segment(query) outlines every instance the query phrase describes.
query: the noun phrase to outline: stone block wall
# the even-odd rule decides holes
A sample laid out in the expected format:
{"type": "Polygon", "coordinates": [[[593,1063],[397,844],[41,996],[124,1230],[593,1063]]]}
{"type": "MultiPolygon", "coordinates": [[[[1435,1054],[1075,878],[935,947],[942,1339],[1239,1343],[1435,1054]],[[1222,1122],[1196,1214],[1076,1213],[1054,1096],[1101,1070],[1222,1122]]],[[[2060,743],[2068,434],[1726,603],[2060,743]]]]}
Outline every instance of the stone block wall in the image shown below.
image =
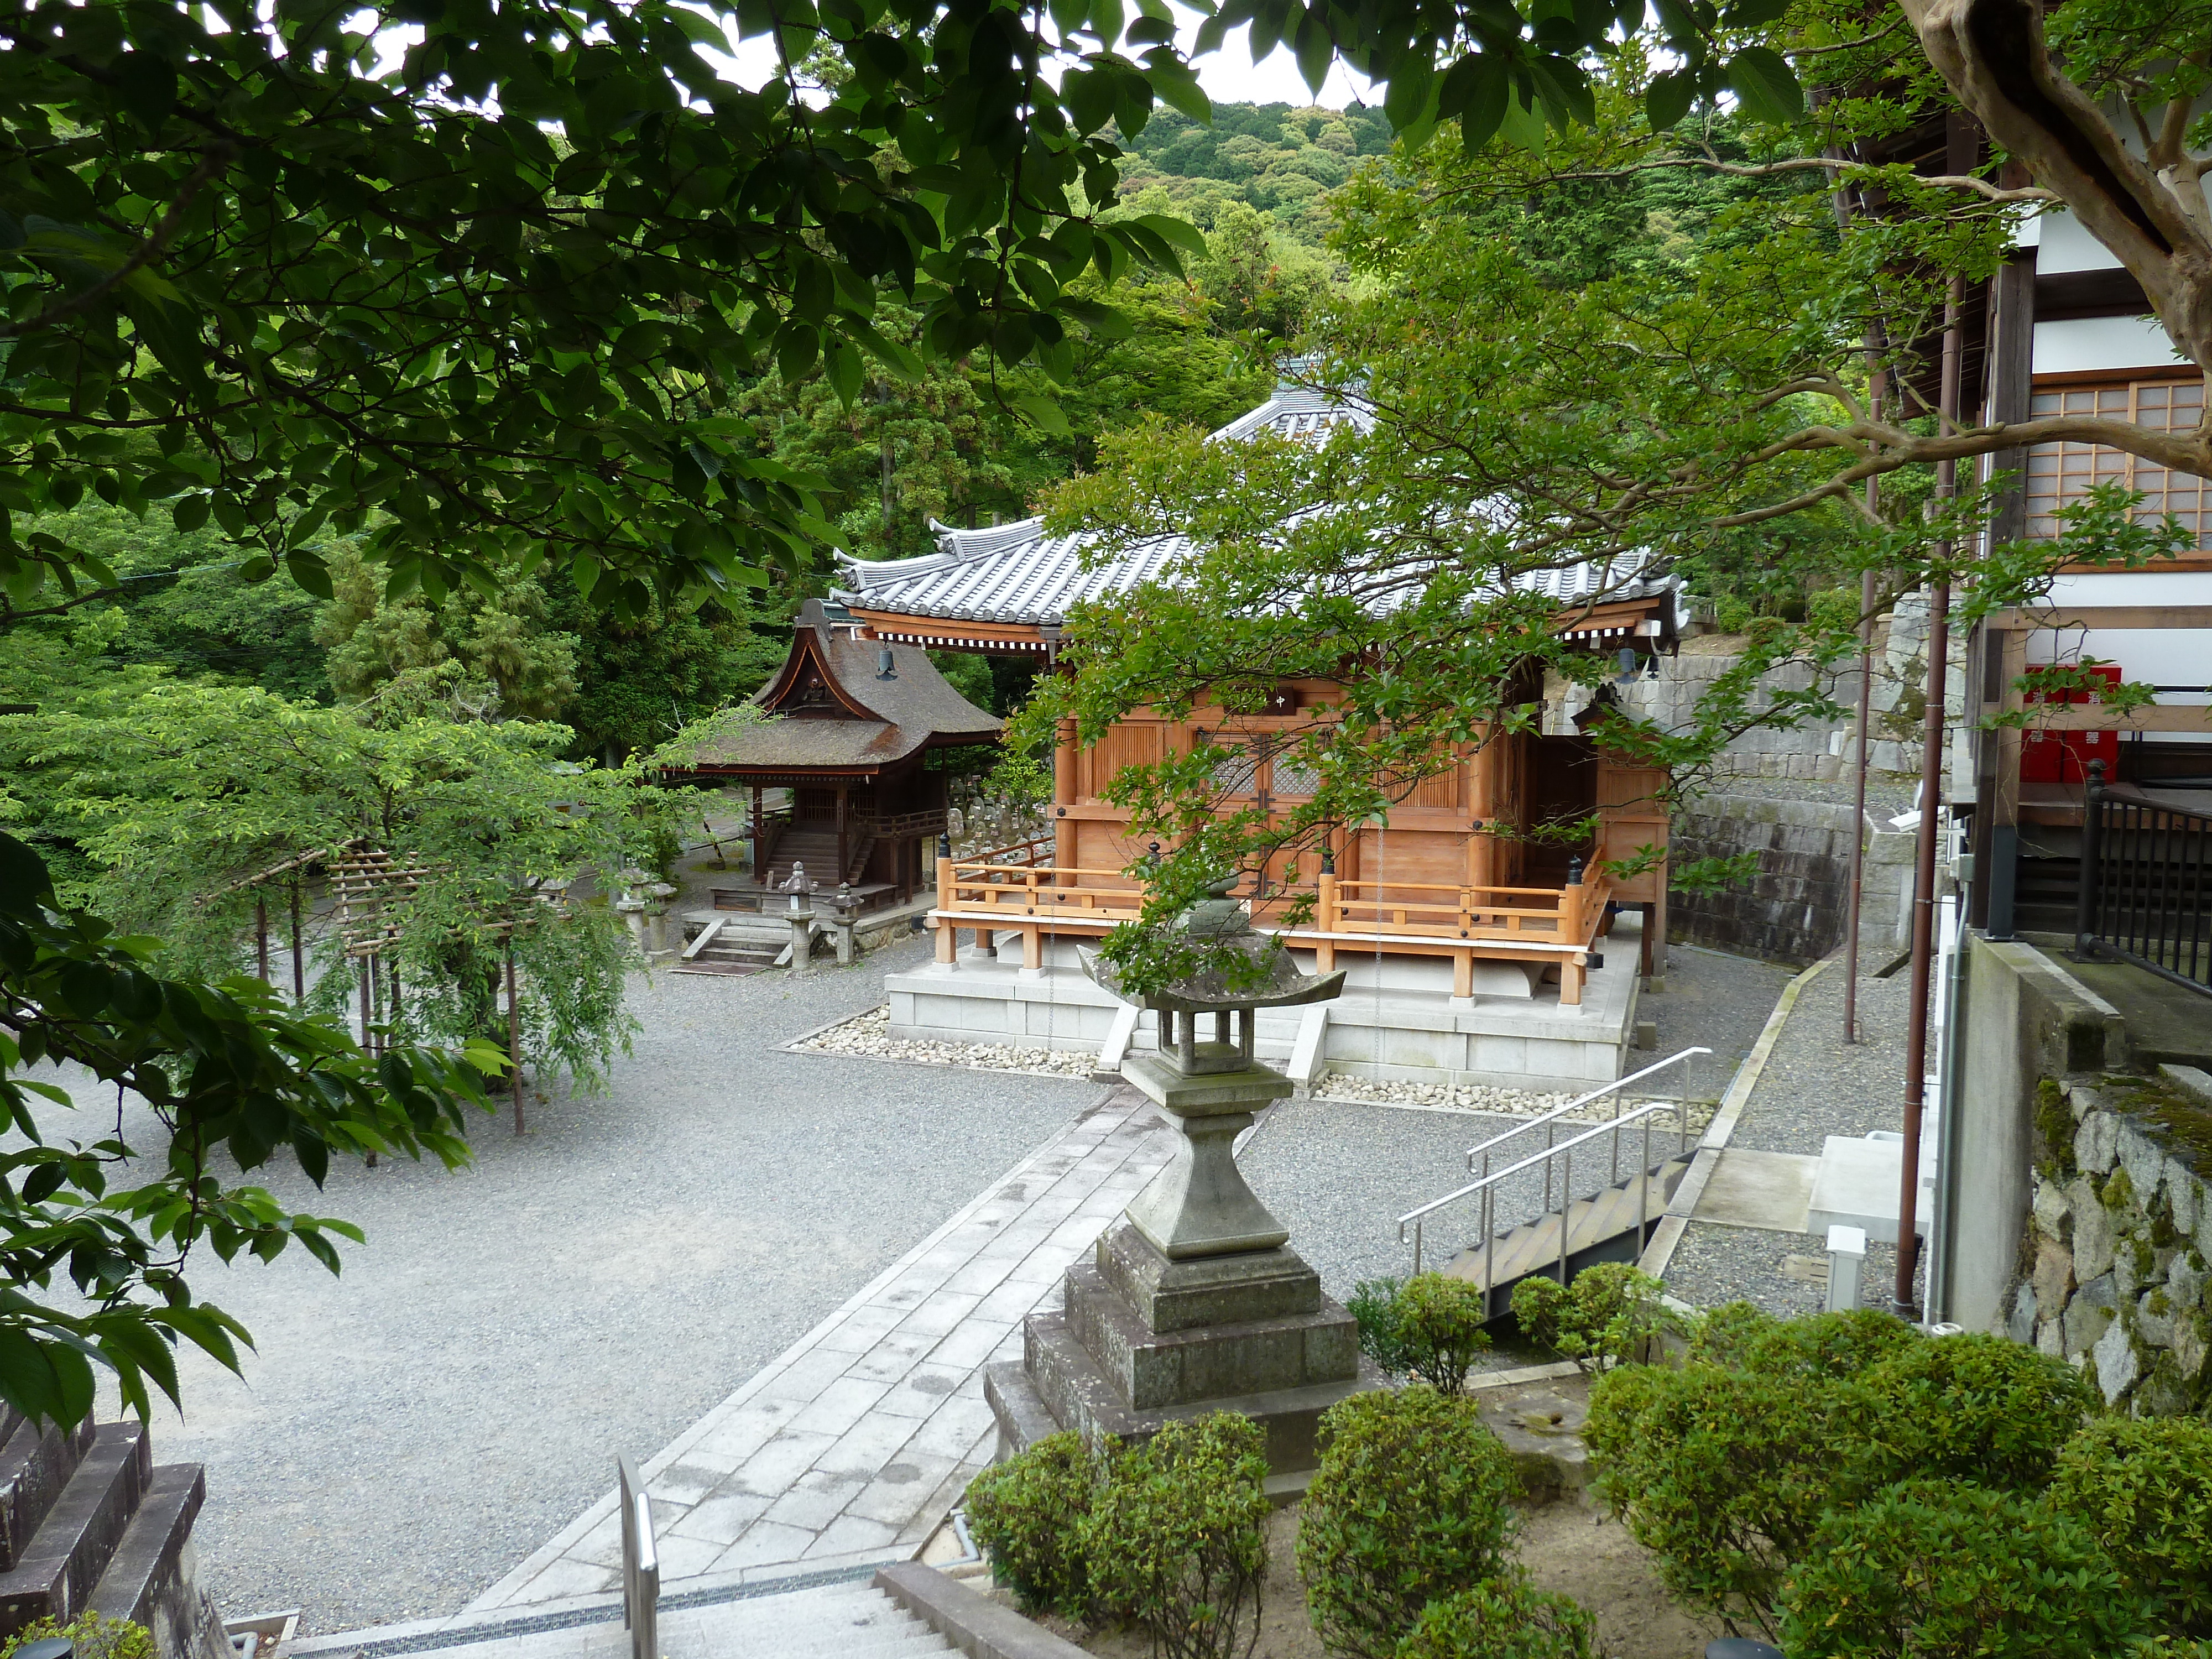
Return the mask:
{"type": "Polygon", "coordinates": [[[2159,1078],[2117,1077],[2040,1085],[2034,1137],[2036,1164],[2018,1274],[2001,1327],[2012,1337],[2093,1371],[2106,1402],[2139,1415],[2166,1416],[2212,1409],[2212,1091],[2203,1073],[2170,1067],[2159,1078]]]}
{"type": "MultiPolygon", "coordinates": [[[[1699,798],[1676,819],[1670,851],[1677,866],[1692,860],[1758,854],[1759,872],[1750,884],[1706,894],[1675,890],[1669,894],[1670,933],[1674,939],[1778,962],[1804,965],[1826,954],[1843,941],[1849,902],[1849,866],[1855,811],[1850,805],[1749,795],[1711,794],[1699,798]]],[[[1908,927],[1913,836],[1891,829],[1886,817],[1870,812],[1861,907],[1861,951],[1875,957],[1904,948],[1908,927]]]]}

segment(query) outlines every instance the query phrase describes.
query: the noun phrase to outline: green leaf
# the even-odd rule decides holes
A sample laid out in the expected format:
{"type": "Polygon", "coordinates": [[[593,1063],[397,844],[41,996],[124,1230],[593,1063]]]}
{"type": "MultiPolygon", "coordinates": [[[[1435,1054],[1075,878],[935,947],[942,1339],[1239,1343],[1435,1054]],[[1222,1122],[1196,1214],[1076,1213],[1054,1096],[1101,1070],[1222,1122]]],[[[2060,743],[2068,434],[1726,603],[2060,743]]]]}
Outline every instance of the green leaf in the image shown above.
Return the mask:
{"type": "Polygon", "coordinates": [[[1648,124],[1654,131],[1668,131],[1687,115],[1694,100],[1696,88],[1694,76],[1682,70],[1672,70],[1656,76],[1645,86],[1645,109],[1648,124]]]}
{"type": "Polygon", "coordinates": [[[1073,429],[1065,415],[1057,404],[1043,397],[1033,394],[1022,394],[1012,398],[1012,404],[1024,413],[1042,430],[1054,436],[1071,436],[1073,429]]]}
{"type": "Polygon", "coordinates": [[[210,505],[209,497],[204,494],[195,493],[179,497],[172,506],[172,519],[175,528],[179,532],[187,533],[196,531],[207,522],[210,516],[210,505]]]}
{"type": "Polygon", "coordinates": [[[1741,49],[1727,64],[1728,82],[1741,100],[1746,112],[1755,119],[1775,125],[1789,125],[1805,113],[1805,95],[1794,71],[1782,55],[1769,47],[1753,46],[1741,49]]]}

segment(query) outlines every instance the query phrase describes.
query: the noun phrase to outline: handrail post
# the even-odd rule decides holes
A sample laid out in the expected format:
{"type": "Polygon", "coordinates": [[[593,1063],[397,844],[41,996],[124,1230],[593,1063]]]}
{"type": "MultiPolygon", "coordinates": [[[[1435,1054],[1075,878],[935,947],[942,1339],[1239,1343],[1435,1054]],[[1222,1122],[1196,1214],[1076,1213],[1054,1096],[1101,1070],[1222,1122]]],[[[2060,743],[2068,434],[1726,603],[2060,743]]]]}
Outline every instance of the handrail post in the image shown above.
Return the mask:
{"type": "Polygon", "coordinates": [[[1571,1150],[1560,1153],[1562,1167],[1562,1189],[1559,1218],[1559,1281],[1564,1288],[1569,1282],[1567,1267],[1571,1205],[1571,1150]]]}
{"type": "Polygon", "coordinates": [[[2105,792],[2105,763],[2100,758],[2089,761],[2081,836],[2074,960],[2081,961],[2094,959],[2100,868],[2102,802],[2105,792]]]}
{"type": "Polygon", "coordinates": [[[1338,931],[1335,925],[1338,878],[1333,871],[1324,869],[1318,877],[1316,913],[1317,930],[1328,933],[1338,931]]]}

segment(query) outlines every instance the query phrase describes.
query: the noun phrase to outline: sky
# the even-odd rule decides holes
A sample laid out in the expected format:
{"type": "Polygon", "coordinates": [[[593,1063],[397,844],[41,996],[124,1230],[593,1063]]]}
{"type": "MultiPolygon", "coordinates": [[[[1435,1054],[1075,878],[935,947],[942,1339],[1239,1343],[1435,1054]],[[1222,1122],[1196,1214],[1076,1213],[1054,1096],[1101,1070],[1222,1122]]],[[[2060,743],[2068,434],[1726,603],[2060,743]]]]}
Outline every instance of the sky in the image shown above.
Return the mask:
{"type": "MultiPolygon", "coordinates": [[[[1299,107],[1317,104],[1335,109],[1355,100],[1370,101],[1368,82],[1334,61],[1317,98],[1310,91],[1290,51],[1279,47],[1258,65],[1249,58],[1248,27],[1234,32],[1217,52],[1194,60],[1194,70],[1209,97],[1218,102],[1285,102],[1299,107]]],[[[765,39],[757,38],[738,44],[732,78],[747,85],[757,85],[773,70],[773,51],[765,39]]],[[[1178,39],[1186,53],[1192,48],[1201,18],[1196,14],[1179,11],[1178,39]]]]}

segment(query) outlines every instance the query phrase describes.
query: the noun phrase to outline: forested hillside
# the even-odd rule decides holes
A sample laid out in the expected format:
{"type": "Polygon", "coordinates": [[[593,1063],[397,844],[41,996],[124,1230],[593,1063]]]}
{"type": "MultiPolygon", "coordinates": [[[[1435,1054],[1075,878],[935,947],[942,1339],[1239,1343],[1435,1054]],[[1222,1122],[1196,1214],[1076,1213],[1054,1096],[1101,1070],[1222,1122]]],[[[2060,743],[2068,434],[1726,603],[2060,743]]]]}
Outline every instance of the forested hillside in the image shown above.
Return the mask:
{"type": "MultiPolygon", "coordinates": [[[[848,405],[817,367],[793,384],[769,368],[737,397],[759,453],[827,480],[844,546],[862,558],[911,556],[932,548],[932,520],[973,526],[1032,512],[1042,489],[1091,464],[1100,436],[1152,416],[1206,428],[1226,422],[1266,394],[1265,341],[1293,337],[1331,276],[1321,245],[1324,193],[1389,142],[1379,112],[1219,105],[1211,130],[1164,110],[1133,140],[1128,212],[1175,212],[1206,231],[1209,251],[1182,283],[1157,278],[1124,283],[1109,297],[1129,325],[1126,337],[1091,339],[1073,386],[1053,387],[1030,367],[995,377],[983,362],[932,363],[917,380],[873,377],[848,405]],[[1043,421],[1023,398],[1048,398],[1064,423],[1043,421]]],[[[797,599],[833,580],[826,550],[811,568],[764,574],[761,589],[677,615],[659,604],[626,621],[581,599],[569,570],[552,564],[501,581],[496,592],[390,597],[343,537],[318,538],[335,583],[331,599],[313,597],[282,574],[255,584],[243,579],[248,555],[211,522],[179,531],[160,507],[142,518],[91,498],[52,519],[52,530],[100,555],[121,580],[119,587],[0,629],[0,704],[56,711],[109,705],[161,678],[258,689],[319,702],[360,702],[404,675],[437,673],[489,692],[501,713],[568,725],[575,756],[605,758],[656,745],[680,725],[751,690],[781,659],[797,599]]],[[[0,812],[40,817],[39,769],[13,741],[0,745],[15,786],[0,785],[0,812]]],[[[950,664],[978,700],[1006,701],[973,660],[950,664]]],[[[878,325],[896,337],[917,322],[894,305],[878,311],[878,325]]]]}

